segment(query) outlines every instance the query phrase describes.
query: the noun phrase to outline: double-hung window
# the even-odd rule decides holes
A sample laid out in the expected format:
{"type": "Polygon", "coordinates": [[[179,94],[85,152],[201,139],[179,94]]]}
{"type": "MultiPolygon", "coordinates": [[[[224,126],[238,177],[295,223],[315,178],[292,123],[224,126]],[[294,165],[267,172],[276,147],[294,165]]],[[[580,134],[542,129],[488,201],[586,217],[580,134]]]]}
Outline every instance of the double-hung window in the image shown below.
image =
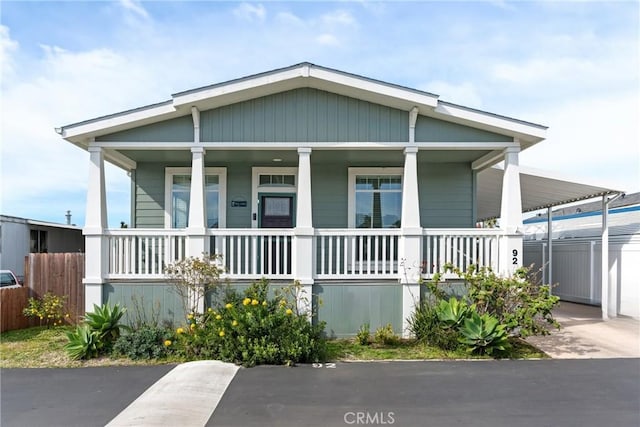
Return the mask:
{"type": "MultiPolygon", "coordinates": [[[[191,168],[167,168],[166,172],[165,225],[170,228],[184,228],[188,227],[191,181],[191,168]]],[[[226,190],[226,168],[205,168],[205,192],[206,226],[210,228],[222,228],[226,226],[225,210],[226,190]]]]}
{"type": "Polygon", "coordinates": [[[349,168],[350,197],[349,208],[349,226],[356,228],[399,228],[401,224],[402,190],[402,168],[349,168]]]}

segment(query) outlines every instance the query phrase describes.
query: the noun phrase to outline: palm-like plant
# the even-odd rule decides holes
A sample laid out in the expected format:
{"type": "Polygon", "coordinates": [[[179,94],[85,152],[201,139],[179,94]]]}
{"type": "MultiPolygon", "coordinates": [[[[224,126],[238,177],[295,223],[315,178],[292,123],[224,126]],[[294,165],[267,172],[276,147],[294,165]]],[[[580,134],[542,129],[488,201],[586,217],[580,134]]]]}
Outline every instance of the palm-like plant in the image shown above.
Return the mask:
{"type": "Polygon", "coordinates": [[[69,341],[64,347],[64,348],[70,357],[75,360],[82,359],[89,359],[97,356],[102,346],[102,345],[96,332],[91,329],[88,324],[82,324],[84,325],[77,326],[75,331],[67,332],[67,337],[69,341]]]}
{"type": "Polygon", "coordinates": [[[131,328],[119,322],[126,312],[126,308],[121,308],[119,304],[114,305],[112,309],[107,303],[100,306],[94,305],[94,311],[90,312],[85,315],[85,321],[89,328],[96,332],[101,342],[108,347],[120,336],[120,330],[122,329],[127,330],[131,328]]]}
{"type": "Polygon", "coordinates": [[[473,312],[470,317],[466,318],[460,330],[462,337],[458,338],[461,343],[468,345],[471,352],[475,352],[481,354],[487,354],[491,355],[495,352],[507,350],[509,346],[508,335],[505,329],[505,325],[499,323],[497,318],[488,314],[483,314],[481,317],[477,312],[473,312]]]}

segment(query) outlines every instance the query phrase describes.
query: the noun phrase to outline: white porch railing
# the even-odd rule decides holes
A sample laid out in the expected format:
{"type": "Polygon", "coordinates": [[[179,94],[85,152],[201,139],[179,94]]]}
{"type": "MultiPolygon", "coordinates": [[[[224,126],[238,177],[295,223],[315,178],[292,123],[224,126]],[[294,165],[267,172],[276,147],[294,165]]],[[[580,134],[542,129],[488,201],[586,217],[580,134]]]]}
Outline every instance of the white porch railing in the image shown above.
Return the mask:
{"type": "Polygon", "coordinates": [[[315,273],[317,279],[357,279],[380,278],[396,278],[398,274],[398,246],[400,233],[400,229],[315,229],[315,273]]]}
{"type": "Polygon", "coordinates": [[[264,277],[283,279],[293,279],[292,259],[295,248],[293,229],[209,229],[207,232],[210,237],[210,246],[209,253],[222,255],[222,262],[226,269],[225,277],[236,279],[258,279],[264,277]]]}
{"type": "MultiPolygon", "coordinates": [[[[424,278],[431,278],[436,272],[441,272],[445,264],[449,263],[465,272],[472,265],[479,267],[490,267],[497,272],[498,258],[499,238],[504,232],[499,229],[488,229],[423,229],[423,258],[422,273],[424,278]]],[[[451,274],[445,274],[445,278],[456,277],[451,274]]]]}
{"type": "MultiPolygon", "coordinates": [[[[224,278],[253,280],[265,277],[273,279],[295,279],[294,262],[302,258],[313,264],[314,279],[394,279],[399,277],[402,261],[398,255],[402,229],[315,229],[314,235],[313,253],[297,253],[295,229],[208,229],[207,234],[209,239],[208,252],[221,255],[225,271],[224,278]]],[[[107,246],[106,279],[163,279],[165,265],[187,257],[188,238],[185,229],[112,229],[105,232],[104,238],[107,246]]],[[[420,256],[422,276],[428,279],[441,270],[447,262],[463,270],[468,269],[471,265],[492,267],[497,272],[499,240],[504,231],[497,229],[424,229],[420,256]]]]}
{"type": "Polygon", "coordinates": [[[111,229],[104,232],[107,246],[107,278],[114,279],[141,278],[163,278],[165,265],[184,258],[186,254],[186,236],[184,230],[162,229],[111,229]]]}

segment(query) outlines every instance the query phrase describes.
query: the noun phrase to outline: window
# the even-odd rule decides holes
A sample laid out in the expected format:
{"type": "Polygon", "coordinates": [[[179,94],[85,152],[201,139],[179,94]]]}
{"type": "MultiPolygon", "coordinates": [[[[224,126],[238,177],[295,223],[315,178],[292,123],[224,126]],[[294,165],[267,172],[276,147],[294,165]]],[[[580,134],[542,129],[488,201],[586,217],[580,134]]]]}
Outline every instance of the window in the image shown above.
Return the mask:
{"type": "Polygon", "coordinates": [[[45,253],[48,251],[47,244],[47,231],[43,230],[32,229],[30,232],[30,253],[45,253]]]}
{"type": "Polygon", "coordinates": [[[349,226],[357,228],[399,228],[401,224],[402,194],[402,168],[349,168],[350,195],[349,206],[349,226]]]}
{"type": "Polygon", "coordinates": [[[259,186],[288,186],[295,187],[295,175],[283,174],[276,174],[270,175],[264,174],[260,174],[259,179],[259,186]]]}
{"type": "MultiPolygon", "coordinates": [[[[165,212],[165,225],[170,228],[186,228],[188,225],[190,196],[191,178],[190,168],[167,168],[166,173],[167,208],[165,212]]],[[[218,228],[226,226],[225,215],[224,209],[225,205],[226,170],[223,168],[205,168],[205,192],[206,226],[209,228],[218,228]]]]}

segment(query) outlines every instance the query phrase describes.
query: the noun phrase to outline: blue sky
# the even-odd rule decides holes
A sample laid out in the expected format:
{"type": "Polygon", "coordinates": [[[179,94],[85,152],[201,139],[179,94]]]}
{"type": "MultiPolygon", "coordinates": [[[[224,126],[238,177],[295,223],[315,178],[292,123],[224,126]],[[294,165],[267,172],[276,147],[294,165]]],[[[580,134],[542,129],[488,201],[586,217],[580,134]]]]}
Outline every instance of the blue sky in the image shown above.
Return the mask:
{"type": "MultiPolygon", "coordinates": [[[[83,225],[88,171],[88,154],[59,138],[53,128],[79,121],[169,99],[173,93],[305,61],[438,94],[444,100],[549,126],[548,139],[520,155],[522,165],[557,171],[580,180],[600,183],[630,192],[640,190],[640,8],[638,2],[518,2],[496,1],[456,2],[333,2],[95,1],[1,1],[0,43],[2,122],[2,182],[1,213],[63,223],[66,210],[72,210],[74,223],[83,225]]],[[[129,222],[130,183],[125,173],[110,166],[107,171],[110,225],[129,222]]]]}

